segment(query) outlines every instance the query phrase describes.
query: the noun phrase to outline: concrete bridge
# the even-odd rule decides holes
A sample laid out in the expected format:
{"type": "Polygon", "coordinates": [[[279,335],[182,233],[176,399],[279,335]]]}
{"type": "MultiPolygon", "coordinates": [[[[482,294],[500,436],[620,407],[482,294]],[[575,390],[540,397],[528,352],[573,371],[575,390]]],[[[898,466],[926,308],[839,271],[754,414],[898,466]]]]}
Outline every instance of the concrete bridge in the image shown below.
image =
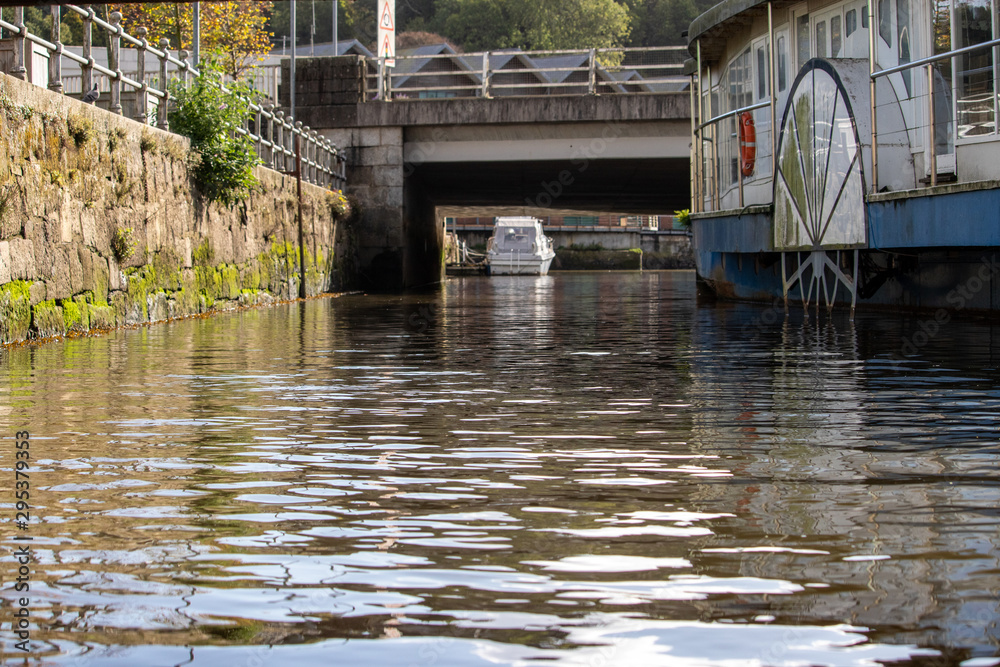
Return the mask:
{"type": "Polygon", "coordinates": [[[483,97],[366,101],[368,68],[363,57],[298,59],[296,70],[296,117],[334,142],[347,153],[349,191],[359,198],[365,214],[356,234],[361,275],[368,288],[390,290],[418,288],[441,280],[443,232],[436,209],[445,206],[521,206],[525,212],[543,214],[550,208],[655,214],[688,207],[690,199],[690,105],[688,92],[483,97]]]}

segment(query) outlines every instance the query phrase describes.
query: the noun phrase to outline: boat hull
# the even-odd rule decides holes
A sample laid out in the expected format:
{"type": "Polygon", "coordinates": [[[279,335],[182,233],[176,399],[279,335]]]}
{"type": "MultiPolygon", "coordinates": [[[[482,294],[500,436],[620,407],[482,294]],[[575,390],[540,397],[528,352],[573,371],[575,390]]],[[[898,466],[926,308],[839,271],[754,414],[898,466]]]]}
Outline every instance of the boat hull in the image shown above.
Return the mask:
{"type": "Polygon", "coordinates": [[[871,196],[865,204],[868,223],[866,247],[857,249],[817,248],[857,286],[853,294],[848,284],[833,279],[831,270],[826,272],[826,291],[815,289],[809,294],[810,279],[789,285],[793,273],[814,251],[784,252],[775,249],[772,216],[769,210],[715,215],[701,214],[693,220],[693,247],[701,291],[720,299],[771,302],[785,299],[786,285],[789,303],[852,305],[934,310],[944,318],[964,311],[994,314],[1000,313],[1000,231],[996,211],[1000,210],[1000,188],[994,186],[959,189],[944,186],[930,193],[926,190],[871,196]]]}
{"type": "Polygon", "coordinates": [[[491,275],[546,275],[549,269],[555,253],[542,256],[534,255],[523,255],[501,254],[490,256],[489,263],[489,270],[491,275]]]}

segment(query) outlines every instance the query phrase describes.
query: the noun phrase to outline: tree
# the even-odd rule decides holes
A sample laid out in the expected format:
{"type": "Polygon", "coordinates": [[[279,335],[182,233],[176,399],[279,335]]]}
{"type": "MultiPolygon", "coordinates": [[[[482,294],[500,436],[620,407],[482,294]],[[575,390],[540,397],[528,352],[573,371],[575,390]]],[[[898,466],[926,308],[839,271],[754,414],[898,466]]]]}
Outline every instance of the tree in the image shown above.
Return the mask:
{"type": "Polygon", "coordinates": [[[629,46],[650,46],[683,45],[686,41],[682,34],[696,17],[716,4],[717,0],[624,0],[633,18],[633,28],[629,46]]]}
{"type": "Polygon", "coordinates": [[[438,0],[431,28],[447,37],[461,43],[468,50],[515,48],[533,50],[623,46],[629,34],[631,21],[628,9],[614,0],[552,0],[543,4],[534,0],[438,0]]]}
{"type": "MultiPolygon", "coordinates": [[[[217,54],[220,68],[229,76],[237,79],[269,52],[271,35],[266,28],[273,3],[250,0],[234,0],[230,1],[202,3],[201,8],[201,50],[217,54]]],[[[174,49],[191,49],[193,36],[193,6],[189,4],[164,3],[116,5],[113,9],[122,12],[125,29],[133,35],[140,26],[149,30],[147,38],[151,44],[157,44],[160,38],[167,38],[174,49]]]]}
{"type": "MultiPolygon", "coordinates": [[[[376,39],[375,0],[339,0],[338,9],[338,34],[339,42],[354,39],[373,49],[376,39]]],[[[333,4],[331,0],[311,0],[307,2],[303,0],[297,3],[296,16],[298,46],[310,44],[310,38],[317,43],[331,43],[333,4]]],[[[286,43],[282,39],[289,37],[290,7],[291,2],[280,2],[275,7],[269,22],[269,31],[274,34],[274,46],[281,46],[286,43]]]]}

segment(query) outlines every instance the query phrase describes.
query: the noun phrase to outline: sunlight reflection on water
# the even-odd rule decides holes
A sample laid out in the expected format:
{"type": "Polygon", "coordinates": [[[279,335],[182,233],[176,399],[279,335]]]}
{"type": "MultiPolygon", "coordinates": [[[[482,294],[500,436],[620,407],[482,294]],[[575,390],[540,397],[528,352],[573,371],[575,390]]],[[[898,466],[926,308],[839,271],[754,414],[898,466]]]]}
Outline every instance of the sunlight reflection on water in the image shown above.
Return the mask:
{"type": "MultiPolygon", "coordinates": [[[[990,324],[958,323],[906,365],[885,363],[908,319],[860,314],[855,326],[836,314],[748,330],[758,307],[696,305],[689,273],[645,273],[457,280],[438,296],[361,296],[319,300],[3,352],[2,419],[9,432],[28,426],[34,442],[33,641],[52,664],[388,664],[421,665],[525,664],[539,660],[568,665],[863,665],[941,655],[947,663],[998,652],[997,448],[1000,401],[990,324]],[[422,332],[405,328],[407,307],[432,303],[436,317],[422,332]]],[[[12,541],[5,539],[4,611],[14,608],[12,541]]],[[[14,639],[6,626],[2,637],[9,657],[14,639]]]]}

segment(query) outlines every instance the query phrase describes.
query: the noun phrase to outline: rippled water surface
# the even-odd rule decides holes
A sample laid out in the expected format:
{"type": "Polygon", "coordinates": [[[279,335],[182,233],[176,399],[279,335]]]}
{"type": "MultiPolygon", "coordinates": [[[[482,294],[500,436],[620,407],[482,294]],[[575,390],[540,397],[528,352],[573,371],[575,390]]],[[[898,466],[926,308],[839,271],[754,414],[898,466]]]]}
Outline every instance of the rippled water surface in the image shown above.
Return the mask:
{"type": "Polygon", "coordinates": [[[805,318],[760,306],[697,303],[692,274],[682,272],[456,279],[435,296],[349,296],[254,310],[0,352],[2,542],[4,657],[22,664],[9,624],[19,596],[13,589],[15,533],[32,535],[32,657],[43,664],[90,665],[628,665],[870,665],[902,660],[921,665],[992,665],[1000,647],[998,328],[985,323],[953,321],[928,336],[918,316],[861,313],[854,325],[842,314],[805,318]],[[13,526],[13,434],[31,430],[32,524],[27,532],[13,526]]]}

